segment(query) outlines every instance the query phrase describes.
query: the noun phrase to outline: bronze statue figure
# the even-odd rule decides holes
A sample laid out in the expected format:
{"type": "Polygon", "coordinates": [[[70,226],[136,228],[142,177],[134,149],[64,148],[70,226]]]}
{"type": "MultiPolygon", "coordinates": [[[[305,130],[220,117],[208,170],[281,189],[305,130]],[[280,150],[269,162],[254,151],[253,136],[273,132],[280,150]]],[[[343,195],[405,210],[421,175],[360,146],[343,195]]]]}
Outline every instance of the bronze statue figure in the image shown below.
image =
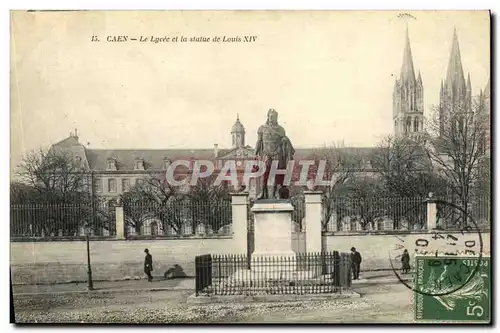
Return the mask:
{"type": "MultiPolygon", "coordinates": [[[[295,151],[282,126],[278,125],[278,113],[273,109],[269,109],[267,116],[267,120],[265,124],[259,127],[258,132],[258,138],[255,152],[264,162],[266,166],[265,172],[262,176],[262,191],[258,199],[269,199],[268,190],[268,183],[269,175],[272,163],[274,160],[278,160],[278,170],[286,169],[288,162],[293,159],[293,156],[295,151]]],[[[283,183],[285,175],[276,175],[271,198],[276,198],[278,187],[280,185],[279,195],[281,199],[287,199],[288,197],[287,193],[289,193],[286,187],[283,183]]]]}

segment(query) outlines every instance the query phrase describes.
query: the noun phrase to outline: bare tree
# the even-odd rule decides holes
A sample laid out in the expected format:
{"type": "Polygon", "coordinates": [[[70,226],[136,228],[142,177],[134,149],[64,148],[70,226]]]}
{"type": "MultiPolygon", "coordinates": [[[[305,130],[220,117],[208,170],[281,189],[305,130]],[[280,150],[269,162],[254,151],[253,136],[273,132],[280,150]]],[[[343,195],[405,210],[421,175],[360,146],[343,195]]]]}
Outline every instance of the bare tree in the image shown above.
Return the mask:
{"type": "Polygon", "coordinates": [[[427,139],[425,135],[409,137],[401,136],[396,137],[388,136],[380,143],[371,156],[372,164],[385,187],[387,209],[386,214],[392,220],[394,229],[399,229],[401,221],[406,220],[409,224],[425,225],[424,198],[431,192],[438,196],[446,195],[447,183],[437,175],[426,152],[425,145],[427,139]]]}
{"type": "Polygon", "coordinates": [[[441,179],[435,175],[431,162],[426,152],[425,148],[426,136],[414,137],[398,137],[388,136],[377,147],[371,157],[372,165],[385,184],[388,195],[398,197],[425,197],[430,192],[438,193],[444,189],[441,179]]]}
{"type": "Polygon", "coordinates": [[[92,226],[95,230],[102,220],[98,217],[94,219],[93,199],[90,193],[91,173],[85,168],[84,164],[68,151],[52,149],[37,149],[29,152],[22,157],[22,161],[16,172],[20,182],[11,184],[11,196],[14,204],[23,205],[11,208],[14,217],[11,221],[11,226],[16,227],[20,224],[28,224],[33,236],[58,236],[61,232],[63,236],[77,236],[82,226],[93,222],[92,226]],[[26,206],[28,204],[37,206],[26,206]]]}
{"type": "Polygon", "coordinates": [[[32,187],[24,183],[16,181],[12,181],[10,185],[10,201],[11,205],[14,204],[32,204],[39,203],[41,198],[39,192],[32,187]]]}
{"type": "Polygon", "coordinates": [[[332,215],[336,212],[336,194],[342,186],[353,173],[360,171],[362,163],[362,157],[353,151],[345,148],[343,144],[332,144],[332,145],[316,149],[314,153],[315,163],[315,168],[319,167],[321,162],[325,166],[323,179],[329,181],[329,184],[316,187],[323,192],[323,205],[322,228],[325,232],[332,215]]]}
{"type": "Polygon", "coordinates": [[[384,187],[380,180],[367,176],[356,176],[348,178],[342,191],[342,198],[337,199],[335,207],[338,221],[342,220],[345,217],[349,217],[351,222],[358,222],[364,231],[370,224],[373,228],[376,223],[387,215],[387,205],[384,205],[384,200],[380,200],[384,193],[384,187]]]}
{"type": "Polygon", "coordinates": [[[167,223],[177,232],[181,232],[179,224],[180,218],[175,218],[179,215],[176,209],[178,205],[174,205],[173,201],[177,202],[176,196],[180,195],[178,189],[170,184],[167,180],[164,174],[158,173],[149,173],[142,179],[142,183],[136,185],[129,191],[122,194],[121,199],[123,203],[126,224],[134,228],[137,234],[140,234],[141,228],[145,222],[151,219],[157,219],[161,221],[161,228],[164,229],[167,223]]]}
{"type": "Polygon", "coordinates": [[[232,220],[230,203],[231,201],[229,188],[226,182],[216,185],[214,184],[217,176],[218,175],[214,174],[210,176],[198,179],[196,185],[190,187],[186,197],[189,197],[191,217],[194,231],[198,225],[202,224],[209,228],[217,233],[221,227],[230,224],[232,220]]]}
{"type": "Polygon", "coordinates": [[[85,167],[83,163],[74,156],[68,151],[51,149],[49,150],[40,149],[31,151],[24,155],[21,163],[18,167],[17,174],[22,182],[30,186],[45,196],[47,200],[51,199],[55,201],[75,199],[79,199],[77,193],[89,192],[90,173],[85,167]]]}
{"type": "Polygon", "coordinates": [[[142,227],[147,220],[153,218],[153,212],[156,208],[156,202],[152,201],[150,197],[143,194],[147,192],[143,190],[140,185],[137,185],[121,195],[121,200],[123,204],[125,224],[130,227],[135,229],[136,234],[140,234],[142,227]]]}
{"type": "MultiPolygon", "coordinates": [[[[478,183],[480,174],[480,166],[485,157],[483,144],[487,123],[487,115],[482,111],[482,100],[473,100],[470,105],[458,103],[441,107],[452,111],[439,113],[440,108],[434,108],[434,113],[427,123],[430,136],[426,150],[430,158],[439,169],[440,173],[449,184],[452,192],[459,202],[462,209],[468,212],[471,189],[478,183]]],[[[461,220],[465,222],[466,215],[461,214],[461,220]]]]}

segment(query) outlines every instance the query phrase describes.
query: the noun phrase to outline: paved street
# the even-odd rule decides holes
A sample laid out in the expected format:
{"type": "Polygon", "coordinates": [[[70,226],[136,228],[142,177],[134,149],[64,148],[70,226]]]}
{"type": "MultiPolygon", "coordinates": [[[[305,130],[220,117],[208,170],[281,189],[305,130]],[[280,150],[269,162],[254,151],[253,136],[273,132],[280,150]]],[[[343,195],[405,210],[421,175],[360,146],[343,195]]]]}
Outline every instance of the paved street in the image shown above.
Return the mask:
{"type": "MultiPolygon", "coordinates": [[[[155,290],[195,290],[195,282],[194,278],[186,278],[165,280],[159,276],[151,283],[144,279],[140,280],[110,281],[94,282],[94,288],[96,293],[108,293],[155,290]]],[[[80,293],[87,292],[87,283],[67,283],[65,284],[39,285],[15,285],[13,288],[13,294],[43,294],[48,293],[52,294],[69,293],[80,293]]],[[[396,277],[392,271],[372,271],[370,272],[361,272],[359,281],[353,281],[353,285],[372,284],[378,284],[393,283],[398,281],[396,277]]],[[[409,275],[404,275],[405,278],[410,277],[409,275]]]]}
{"type": "Polygon", "coordinates": [[[166,291],[142,291],[108,294],[93,294],[81,293],[63,294],[17,295],[14,302],[17,322],[46,323],[176,323],[271,323],[298,322],[338,322],[411,322],[412,315],[410,290],[400,284],[379,285],[379,284],[354,287],[356,291],[362,294],[361,298],[315,302],[297,302],[232,304],[191,305],[186,304],[186,299],[193,292],[176,290],[166,291]]]}
{"type": "Polygon", "coordinates": [[[186,304],[186,298],[194,293],[194,279],[158,280],[150,283],[145,280],[140,280],[109,282],[98,282],[94,284],[96,291],[91,293],[86,292],[86,284],[66,284],[33,286],[27,285],[14,286],[14,299],[17,322],[46,322],[111,323],[206,323],[242,323],[329,322],[411,322],[412,317],[411,298],[411,291],[396,280],[393,273],[387,270],[379,272],[365,272],[359,281],[354,281],[353,289],[363,296],[359,298],[316,302],[312,301],[302,302],[193,305],[186,304]]]}
{"type": "Polygon", "coordinates": [[[401,284],[391,284],[387,285],[367,285],[353,288],[363,296],[357,299],[339,300],[336,301],[312,303],[304,306],[299,306],[295,308],[280,307],[276,308],[271,311],[257,311],[253,310],[242,312],[235,316],[223,318],[220,322],[261,323],[366,323],[411,323],[413,318],[412,301],[412,295],[410,290],[401,284]]]}
{"type": "MultiPolygon", "coordinates": [[[[194,290],[194,278],[175,279],[167,280],[162,278],[153,281],[151,283],[144,279],[140,280],[112,281],[94,282],[93,285],[96,293],[110,293],[134,291],[163,290],[194,290]]],[[[76,293],[87,292],[87,283],[69,283],[65,284],[43,285],[15,285],[13,288],[13,294],[41,294],[50,293],[54,294],[75,292],[76,293]]]]}

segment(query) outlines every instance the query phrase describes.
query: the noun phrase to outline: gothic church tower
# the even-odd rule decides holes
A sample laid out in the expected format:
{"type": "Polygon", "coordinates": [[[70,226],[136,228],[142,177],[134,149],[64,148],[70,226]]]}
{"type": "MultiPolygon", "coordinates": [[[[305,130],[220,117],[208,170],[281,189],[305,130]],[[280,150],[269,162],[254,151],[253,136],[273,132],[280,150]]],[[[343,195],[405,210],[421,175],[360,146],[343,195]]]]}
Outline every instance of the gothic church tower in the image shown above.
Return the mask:
{"type": "Polygon", "coordinates": [[[423,133],[423,113],[424,109],[423,104],[423,87],[420,71],[416,79],[413,62],[408,29],[406,29],[406,43],[403,55],[400,77],[396,79],[393,94],[393,109],[394,131],[396,136],[406,136],[411,137],[423,133]]]}
{"type": "Polygon", "coordinates": [[[454,30],[451,51],[447,71],[446,79],[441,82],[441,86],[439,110],[440,136],[442,136],[449,128],[453,123],[449,117],[455,112],[464,111],[471,111],[471,87],[470,76],[469,74],[466,82],[462,65],[459,44],[456,30],[454,30]]]}

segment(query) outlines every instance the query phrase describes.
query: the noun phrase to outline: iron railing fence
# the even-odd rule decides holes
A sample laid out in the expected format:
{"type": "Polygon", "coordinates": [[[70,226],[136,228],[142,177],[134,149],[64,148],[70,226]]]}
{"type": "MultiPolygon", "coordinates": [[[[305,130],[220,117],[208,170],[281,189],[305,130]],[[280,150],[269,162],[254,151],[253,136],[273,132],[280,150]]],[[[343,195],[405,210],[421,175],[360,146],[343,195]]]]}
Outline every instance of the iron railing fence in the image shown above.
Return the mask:
{"type": "Polygon", "coordinates": [[[291,256],[254,256],[249,261],[247,255],[234,254],[218,255],[205,255],[196,257],[196,296],[225,295],[242,295],[251,296],[255,295],[296,294],[323,294],[349,292],[352,282],[351,271],[351,254],[335,252],[307,253],[301,253],[291,256]]]}
{"type": "Polygon", "coordinates": [[[30,237],[42,238],[46,237],[55,238],[80,238],[86,235],[87,231],[90,232],[90,236],[111,236],[116,235],[116,208],[105,203],[99,203],[93,204],[87,203],[85,204],[60,204],[56,205],[46,204],[33,204],[11,205],[10,212],[10,235],[12,239],[30,237]]]}
{"type": "Polygon", "coordinates": [[[126,230],[126,235],[161,236],[212,235],[231,235],[232,217],[232,209],[231,202],[227,201],[195,203],[194,202],[168,202],[164,204],[123,204],[126,230]]]}
{"type": "Polygon", "coordinates": [[[478,228],[485,229],[489,229],[491,224],[491,197],[471,197],[466,200],[468,201],[462,203],[459,199],[453,198],[441,198],[439,199],[445,202],[437,202],[437,223],[438,227],[448,230],[458,229],[462,229],[466,226],[473,227],[477,226],[478,228]]]}
{"type": "MultiPolygon", "coordinates": [[[[427,197],[404,197],[384,198],[370,197],[362,199],[340,197],[335,199],[328,205],[323,205],[323,224],[323,230],[327,232],[342,231],[385,230],[418,230],[427,229],[427,197]]],[[[461,210],[450,205],[454,204],[461,207],[459,201],[448,198],[437,198],[450,204],[437,204],[437,223],[444,229],[451,229],[457,226],[465,226],[462,221],[464,217],[461,210]]],[[[471,225],[471,218],[482,228],[489,227],[491,220],[491,197],[471,197],[468,201],[468,217],[469,221],[467,225],[471,225]]]]}

